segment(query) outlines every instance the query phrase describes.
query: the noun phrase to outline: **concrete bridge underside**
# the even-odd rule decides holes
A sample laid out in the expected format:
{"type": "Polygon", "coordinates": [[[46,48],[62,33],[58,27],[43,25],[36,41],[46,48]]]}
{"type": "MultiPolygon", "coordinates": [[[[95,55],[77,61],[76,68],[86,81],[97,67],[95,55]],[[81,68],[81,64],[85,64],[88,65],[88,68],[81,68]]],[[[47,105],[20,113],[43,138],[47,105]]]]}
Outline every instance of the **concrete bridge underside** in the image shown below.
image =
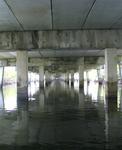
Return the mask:
{"type": "MultiPolygon", "coordinates": [[[[43,68],[45,61],[43,61],[44,58],[48,58],[48,63],[47,67],[51,69],[50,63],[54,65],[52,68],[54,69],[54,67],[61,68],[61,67],[58,67],[59,62],[53,61],[54,62],[49,61],[50,57],[54,58],[56,57],[60,58],[64,57],[66,58],[65,62],[62,58],[62,65],[67,66],[66,59],[70,70],[79,70],[80,83],[80,87],[83,87],[83,76],[85,60],[87,60],[83,58],[90,56],[94,57],[93,56],[105,57],[105,60],[100,63],[105,64],[105,80],[108,85],[108,89],[111,95],[116,95],[117,89],[117,56],[121,56],[122,52],[121,50],[122,46],[121,38],[122,40],[122,30],[66,30],[60,31],[40,31],[18,32],[0,32],[0,47],[1,53],[5,52],[10,52],[15,59],[16,57],[16,62],[18,74],[18,87],[24,89],[27,87],[28,79],[28,65],[32,66],[35,64],[40,67],[40,83],[43,84],[43,72],[44,74],[43,68]],[[78,58],[71,61],[74,65],[69,64],[68,59],[70,60],[71,57],[78,58]],[[74,67],[76,63],[78,67],[74,67]]],[[[66,72],[66,67],[62,67],[63,68],[66,72]]],[[[91,60],[95,60],[95,57],[94,58],[91,60]]]]}

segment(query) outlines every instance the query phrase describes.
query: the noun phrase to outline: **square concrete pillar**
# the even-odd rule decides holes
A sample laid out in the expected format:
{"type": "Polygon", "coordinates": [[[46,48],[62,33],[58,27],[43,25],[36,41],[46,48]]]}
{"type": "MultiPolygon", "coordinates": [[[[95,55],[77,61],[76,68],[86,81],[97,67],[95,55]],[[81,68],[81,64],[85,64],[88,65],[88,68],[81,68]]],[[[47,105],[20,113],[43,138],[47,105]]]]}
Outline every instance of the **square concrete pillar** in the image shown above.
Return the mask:
{"type": "Polygon", "coordinates": [[[40,88],[44,88],[44,66],[39,66],[39,80],[40,88]]]}
{"type": "Polygon", "coordinates": [[[84,87],[84,57],[82,58],[80,58],[79,63],[79,87],[82,88],[84,87]]]}
{"type": "Polygon", "coordinates": [[[50,78],[50,74],[46,69],[45,74],[45,84],[47,87],[50,83],[51,82],[50,78]]]}
{"type": "Polygon", "coordinates": [[[111,98],[117,98],[117,49],[105,49],[105,73],[106,89],[106,97],[111,98]]]}
{"type": "Polygon", "coordinates": [[[119,70],[119,76],[121,82],[122,79],[122,74],[121,63],[118,64],[119,70]]]}
{"type": "Polygon", "coordinates": [[[4,66],[2,67],[0,67],[0,88],[3,88],[4,80],[4,66]]]}
{"type": "Polygon", "coordinates": [[[71,85],[73,88],[74,84],[74,71],[72,69],[71,74],[71,85]]]}
{"type": "Polygon", "coordinates": [[[17,93],[19,97],[17,98],[22,99],[26,99],[28,94],[28,52],[26,51],[17,51],[16,65],[17,69],[17,93]]]}
{"type": "Polygon", "coordinates": [[[100,73],[100,68],[97,68],[97,74],[99,86],[100,85],[104,84],[103,83],[100,73]]]}
{"type": "Polygon", "coordinates": [[[67,71],[65,75],[66,77],[66,82],[69,86],[69,73],[67,71]]]}

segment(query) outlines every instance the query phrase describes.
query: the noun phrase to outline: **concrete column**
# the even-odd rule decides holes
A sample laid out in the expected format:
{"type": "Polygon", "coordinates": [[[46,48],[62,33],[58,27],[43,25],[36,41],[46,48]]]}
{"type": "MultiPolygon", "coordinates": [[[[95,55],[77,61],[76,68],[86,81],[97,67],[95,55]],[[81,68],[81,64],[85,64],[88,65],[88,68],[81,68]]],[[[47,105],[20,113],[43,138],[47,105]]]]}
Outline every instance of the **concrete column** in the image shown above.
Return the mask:
{"type": "Polygon", "coordinates": [[[47,87],[50,83],[50,75],[48,71],[45,71],[45,84],[47,87]]]}
{"type": "Polygon", "coordinates": [[[79,87],[82,88],[84,87],[84,58],[80,58],[79,65],[79,87]]]}
{"type": "Polygon", "coordinates": [[[7,60],[0,60],[0,67],[1,65],[0,70],[0,86],[2,89],[4,82],[3,84],[4,80],[4,71],[5,65],[6,67],[8,63],[7,60]]]}
{"type": "Polygon", "coordinates": [[[120,82],[122,79],[122,72],[121,67],[121,63],[118,64],[119,68],[119,70],[120,82]]]}
{"type": "Polygon", "coordinates": [[[119,106],[119,110],[122,111],[122,89],[120,89],[119,92],[120,93],[119,97],[119,101],[117,102],[120,102],[119,106]]]}
{"type": "Polygon", "coordinates": [[[88,86],[90,82],[89,77],[89,71],[87,69],[86,74],[86,78],[87,84],[88,86]]]}
{"type": "Polygon", "coordinates": [[[74,86],[74,71],[72,69],[71,74],[71,86],[74,86]]]}
{"type": "Polygon", "coordinates": [[[105,49],[105,73],[106,89],[106,97],[111,98],[117,98],[117,49],[105,49]]]}
{"type": "Polygon", "coordinates": [[[69,74],[70,73],[66,72],[66,81],[69,86],[69,74]]]}
{"type": "Polygon", "coordinates": [[[4,66],[2,67],[0,67],[0,86],[2,89],[4,82],[3,84],[4,80],[4,66]]]}
{"type": "Polygon", "coordinates": [[[43,66],[39,66],[39,80],[40,88],[44,88],[44,67],[43,66]]]}
{"type": "Polygon", "coordinates": [[[98,82],[101,86],[102,84],[102,78],[100,76],[100,69],[98,67],[97,70],[98,82]]]}
{"type": "Polygon", "coordinates": [[[63,73],[61,74],[63,81],[66,81],[66,77],[65,73],[63,73]]]}
{"type": "Polygon", "coordinates": [[[19,97],[17,98],[22,99],[23,99],[27,98],[28,88],[28,52],[26,51],[17,51],[17,58],[16,62],[17,70],[17,90],[18,88],[17,92],[19,97]]]}

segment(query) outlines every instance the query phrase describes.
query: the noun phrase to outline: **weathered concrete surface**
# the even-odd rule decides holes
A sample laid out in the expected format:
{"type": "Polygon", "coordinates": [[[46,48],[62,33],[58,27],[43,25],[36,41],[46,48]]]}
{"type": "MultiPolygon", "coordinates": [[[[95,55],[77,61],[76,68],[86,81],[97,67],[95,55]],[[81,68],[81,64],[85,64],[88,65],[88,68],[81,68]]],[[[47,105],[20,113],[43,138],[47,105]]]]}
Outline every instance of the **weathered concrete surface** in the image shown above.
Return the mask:
{"type": "Polygon", "coordinates": [[[19,87],[23,87],[27,86],[28,80],[28,61],[27,52],[26,51],[22,51],[21,53],[21,51],[17,51],[17,63],[16,61],[17,69],[17,82],[19,87]]]}
{"type": "Polygon", "coordinates": [[[65,72],[67,73],[65,75],[67,84],[69,85],[69,72],[65,72]]]}
{"type": "Polygon", "coordinates": [[[9,61],[6,60],[0,60],[0,66],[7,66],[9,64],[7,62],[9,61]]]}
{"type": "Polygon", "coordinates": [[[71,74],[71,86],[74,86],[74,71],[72,69],[71,74]]]}
{"type": "Polygon", "coordinates": [[[83,57],[79,59],[79,87],[82,88],[84,87],[84,57],[83,57]]]}
{"type": "Polygon", "coordinates": [[[0,35],[0,50],[18,50],[43,49],[95,49],[114,48],[122,48],[122,30],[65,30],[61,31],[47,31],[19,32],[1,32],[0,35]]]}
{"type": "Polygon", "coordinates": [[[117,98],[117,56],[116,49],[105,49],[105,73],[106,89],[106,97],[111,98],[117,98]]]}
{"type": "Polygon", "coordinates": [[[28,92],[24,90],[27,88],[28,84],[28,58],[27,51],[17,51],[17,60],[16,64],[17,68],[17,85],[18,89],[20,89],[22,93],[25,92],[27,93],[28,92]]]}
{"type": "Polygon", "coordinates": [[[44,88],[44,66],[42,65],[40,66],[39,67],[39,80],[40,88],[44,88]]]}
{"type": "Polygon", "coordinates": [[[117,56],[116,49],[105,49],[105,81],[110,83],[115,82],[117,82],[117,56]]]}
{"type": "Polygon", "coordinates": [[[110,100],[117,101],[117,88],[118,90],[117,86],[117,82],[112,82],[110,83],[109,81],[107,84],[106,82],[105,89],[105,93],[106,99],[110,100]]]}
{"type": "Polygon", "coordinates": [[[45,85],[48,86],[49,85],[51,81],[50,76],[50,74],[46,69],[45,74],[45,85]]]}

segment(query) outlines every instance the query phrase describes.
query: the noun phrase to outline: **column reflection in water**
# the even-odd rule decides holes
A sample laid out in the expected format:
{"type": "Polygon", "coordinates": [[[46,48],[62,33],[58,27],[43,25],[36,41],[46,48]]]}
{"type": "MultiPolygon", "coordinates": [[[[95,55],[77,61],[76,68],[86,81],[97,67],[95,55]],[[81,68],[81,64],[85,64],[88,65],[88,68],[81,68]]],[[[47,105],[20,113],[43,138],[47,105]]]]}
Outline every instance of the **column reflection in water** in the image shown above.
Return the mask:
{"type": "Polygon", "coordinates": [[[17,114],[16,129],[16,133],[17,131],[15,141],[16,145],[21,145],[19,146],[28,145],[29,141],[28,137],[29,135],[29,129],[28,120],[29,122],[28,113],[28,101],[26,100],[23,101],[23,103],[20,103],[19,100],[18,98],[18,107],[17,114]]]}
{"type": "Polygon", "coordinates": [[[4,106],[5,110],[11,111],[16,109],[17,107],[17,88],[15,84],[11,85],[8,85],[3,87],[3,96],[4,106]]]}
{"type": "Polygon", "coordinates": [[[39,89],[39,82],[35,81],[31,81],[29,85],[28,86],[28,99],[32,101],[33,100],[35,100],[35,96],[34,98],[35,93],[37,93],[39,89]]]}
{"type": "Polygon", "coordinates": [[[63,82],[56,82],[50,89],[50,91],[48,88],[48,93],[45,100],[45,104],[47,109],[46,109],[49,114],[46,115],[48,115],[45,121],[44,123],[43,121],[43,128],[40,133],[40,142],[42,143],[46,143],[55,144],[58,142],[68,142],[69,139],[69,142],[72,138],[78,134],[76,128],[77,130],[75,123],[72,118],[76,117],[77,119],[77,116],[72,116],[73,114],[74,111],[72,110],[72,106],[74,110],[78,108],[78,93],[76,92],[72,89],[68,89],[67,84],[64,86],[63,82]]]}
{"type": "Polygon", "coordinates": [[[44,112],[44,110],[45,106],[44,108],[45,102],[44,89],[41,89],[39,93],[39,110],[43,112],[44,112]]]}
{"type": "Polygon", "coordinates": [[[119,84],[118,90],[118,94],[117,103],[117,107],[118,111],[122,111],[122,86],[120,85],[119,84]]]}
{"type": "Polygon", "coordinates": [[[92,81],[88,83],[87,80],[84,85],[84,93],[87,97],[91,97],[92,101],[96,102],[100,100],[104,101],[104,94],[103,89],[103,85],[99,85],[99,84],[92,81]]]}
{"type": "MultiPolygon", "coordinates": [[[[107,105],[108,111],[112,112],[111,111],[117,111],[117,93],[115,97],[115,93],[114,96],[111,97],[111,93],[110,96],[108,98],[109,92],[107,93],[107,97],[105,96],[106,105],[107,105]]],[[[106,93],[106,88],[105,88],[105,93],[106,93]]],[[[105,94],[106,95],[106,94],[105,94]]]]}
{"type": "MultiPolygon", "coordinates": [[[[121,114],[120,110],[121,112],[120,105],[118,107],[117,102],[117,100],[110,98],[106,98],[105,101],[106,101],[105,110],[105,127],[106,139],[106,143],[107,149],[116,149],[122,147],[122,144],[120,139],[122,138],[122,112],[121,114]]],[[[121,104],[121,89],[118,91],[118,95],[119,97],[118,98],[121,104]]]]}
{"type": "Polygon", "coordinates": [[[2,90],[1,88],[0,95],[0,149],[4,148],[3,147],[3,146],[1,147],[1,145],[12,145],[15,141],[16,132],[14,126],[15,126],[16,118],[16,113],[15,113],[17,108],[16,93],[16,86],[14,85],[9,86],[11,85],[7,86],[4,86],[2,90]]]}
{"type": "Polygon", "coordinates": [[[104,91],[104,86],[100,84],[98,86],[98,92],[97,97],[98,101],[103,103],[104,101],[105,94],[104,91]]]}

